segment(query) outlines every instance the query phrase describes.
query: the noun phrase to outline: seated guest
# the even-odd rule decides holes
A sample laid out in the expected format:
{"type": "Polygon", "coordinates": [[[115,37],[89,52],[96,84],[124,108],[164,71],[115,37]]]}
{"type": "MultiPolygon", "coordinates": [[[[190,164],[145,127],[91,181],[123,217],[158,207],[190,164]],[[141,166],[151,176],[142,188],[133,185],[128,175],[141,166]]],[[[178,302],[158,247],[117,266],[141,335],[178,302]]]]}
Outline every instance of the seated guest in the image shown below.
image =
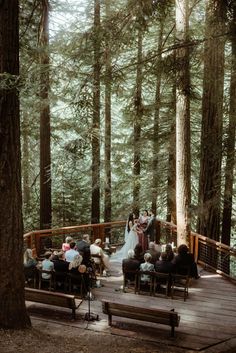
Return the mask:
{"type": "MultiPolygon", "coordinates": [[[[132,249],[131,248],[128,252],[128,257],[127,259],[123,259],[122,263],[122,267],[123,273],[126,272],[130,271],[134,271],[138,270],[140,266],[140,262],[136,259],[134,257],[134,250],[132,249]]],[[[127,273],[126,278],[127,280],[134,281],[135,277],[135,274],[129,273],[127,273]]]]}
{"type": "Polygon", "coordinates": [[[149,245],[149,250],[148,248],[147,253],[150,253],[152,257],[151,263],[155,264],[157,260],[159,260],[160,255],[161,253],[155,249],[155,244],[154,242],[150,242],[149,245]]]}
{"type": "Polygon", "coordinates": [[[64,260],[64,253],[62,252],[60,252],[56,255],[55,256],[53,260],[52,260],[54,264],[54,270],[58,272],[67,272],[68,270],[69,264],[68,262],[64,260]]]}
{"type": "Polygon", "coordinates": [[[36,259],[35,258],[34,259],[32,255],[32,251],[30,248],[26,249],[23,256],[24,260],[23,259],[24,265],[25,268],[36,267],[37,263],[36,259]]]}
{"type": "MultiPolygon", "coordinates": [[[[152,257],[151,254],[147,253],[145,253],[144,256],[144,260],[145,262],[140,264],[140,270],[143,271],[155,271],[154,266],[151,262],[152,257]]],[[[150,280],[150,276],[148,274],[144,274],[142,275],[141,276],[141,282],[148,282],[150,280]]]]}
{"type": "Polygon", "coordinates": [[[134,249],[134,254],[135,252],[134,258],[140,262],[141,263],[145,262],[144,261],[144,254],[143,249],[141,245],[142,244],[137,244],[134,249]]]}
{"type": "Polygon", "coordinates": [[[90,238],[88,234],[84,234],[82,240],[76,242],[76,248],[83,257],[83,255],[84,251],[88,249],[90,249],[90,238]]]}
{"type": "Polygon", "coordinates": [[[174,254],[172,247],[172,246],[171,244],[167,244],[166,247],[165,251],[167,255],[167,261],[171,261],[173,260],[175,255],[174,254]]]}
{"type": "Polygon", "coordinates": [[[64,252],[68,250],[70,250],[70,243],[71,241],[72,243],[73,239],[71,236],[67,236],[65,240],[65,243],[62,244],[62,251],[64,251],[64,252]]]}
{"type": "MultiPolygon", "coordinates": [[[[81,255],[80,254],[76,254],[78,255],[75,255],[73,260],[69,263],[69,272],[72,276],[71,280],[71,284],[72,284],[74,289],[78,289],[82,282],[83,283],[85,287],[84,275],[80,272],[80,266],[82,262],[83,259],[81,255]]],[[[84,266],[85,267],[85,271],[86,271],[86,267],[84,266]]],[[[86,290],[87,292],[87,289],[86,290]]]]}
{"type": "Polygon", "coordinates": [[[33,258],[32,254],[32,250],[28,248],[28,249],[25,250],[23,258],[24,268],[25,281],[28,282],[33,279],[35,278],[35,271],[37,263],[36,259],[33,258]]]}
{"type": "Polygon", "coordinates": [[[189,249],[188,249],[187,245],[183,244],[178,247],[178,253],[171,262],[174,264],[176,273],[186,275],[188,271],[188,267],[190,272],[190,276],[195,278],[196,279],[200,278],[198,271],[197,266],[194,260],[193,254],[189,253],[189,249]]]}
{"type": "Polygon", "coordinates": [[[65,260],[70,263],[72,260],[73,262],[74,257],[77,255],[79,255],[79,252],[76,250],[75,249],[76,244],[75,243],[73,240],[69,245],[70,245],[70,249],[65,252],[65,260]]]}
{"type": "Polygon", "coordinates": [[[80,254],[76,254],[78,255],[75,255],[73,260],[69,263],[69,267],[68,267],[70,272],[75,274],[79,274],[78,269],[80,265],[81,264],[83,259],[81,255],[80,254]]]}
{"type": "Polygon", "coordinates": [[[168,254],[166,252],[162,252],[160,258],[160,260],[156,261],[155,265],[155,269],[157,272],[166,273],[170,273],[174,271],[174,266],[172,262],[168,261],[168,254]]]}
{"type": "MultiPolygon", "coordinates": [[[[45,254],[45,258],[42,262],[42,270],[47,271],[53,271],[54,269],[54,263],[50,260],[52,253],[48,251],[45,254]]],[[[42,273],[42,278],[45,279],[49,279],[51,278],[51,274],[47,273],[42,273]]]]}
{"type": "Polygon", "coordinates": [[[101,260],[102,260],[105,270],[104,274],[107,275],[110,273],[108,272],[110,268],[109,259],[108,255],[106,255],[103,251],[101,247],[101,243],[102,243],[101,239],[97,238],[94,243],[90,245],[90,250],[91,256],[96,255],[100,255],[101,257],[101,259],[94,257],[94,261],[96,264],[100,264],[101,260]]]}

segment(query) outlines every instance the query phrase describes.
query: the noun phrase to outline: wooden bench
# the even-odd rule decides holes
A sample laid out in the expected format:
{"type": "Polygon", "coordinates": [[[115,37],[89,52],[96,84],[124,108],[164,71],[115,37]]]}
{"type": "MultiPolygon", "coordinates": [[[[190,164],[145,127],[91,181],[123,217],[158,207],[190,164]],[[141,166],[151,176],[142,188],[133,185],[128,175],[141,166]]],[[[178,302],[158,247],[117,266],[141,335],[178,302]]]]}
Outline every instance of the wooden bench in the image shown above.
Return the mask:
{"type": "Polygon", "coordinates": [[[112,323],[112,315],[122,317],[138,320],[157,323],[165,325],[169,325],[171,328],[171,336],[174,337],[175,327],[179,326],[180,317],[177,312],[174,312],[174,309],[170,310],[144,308],[132,306],[115,302],[112,302],[104,300],[102,301],[103,313],[108,314],[108,322],[111,327],[112,323]]]}
{"type": "Polygon", "coordinates": [[[61,307],[68,308],[72,310],[72,318],[75,319],[76,317],[76,309],[81,305],[82,301],[83,300],[75,299],[75,296],[56,292],[50,292],[42,290],[29,288],[25,288],[25,300],[50,305],[61,307]]]}

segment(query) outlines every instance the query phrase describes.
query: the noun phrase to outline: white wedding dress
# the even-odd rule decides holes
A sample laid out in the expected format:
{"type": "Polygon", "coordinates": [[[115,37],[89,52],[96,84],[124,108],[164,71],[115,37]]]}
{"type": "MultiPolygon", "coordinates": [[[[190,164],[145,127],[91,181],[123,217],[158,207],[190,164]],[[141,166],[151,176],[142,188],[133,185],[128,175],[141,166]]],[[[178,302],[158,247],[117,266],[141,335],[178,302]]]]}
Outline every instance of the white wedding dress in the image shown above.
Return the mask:
{"type": "Polygon", "coordinates": [[[131,229],[130,232],[125,233],[125,243],[122,247],[122,248],[117,251],[116,253],[112,254],[110,258],[110,262],[122,262],[122,260],[128,257],[128,252],[130,249],[134,249],[137,244],[139,243],[139,240],[136,229],[138,225],[134,224],[131,229]]]}

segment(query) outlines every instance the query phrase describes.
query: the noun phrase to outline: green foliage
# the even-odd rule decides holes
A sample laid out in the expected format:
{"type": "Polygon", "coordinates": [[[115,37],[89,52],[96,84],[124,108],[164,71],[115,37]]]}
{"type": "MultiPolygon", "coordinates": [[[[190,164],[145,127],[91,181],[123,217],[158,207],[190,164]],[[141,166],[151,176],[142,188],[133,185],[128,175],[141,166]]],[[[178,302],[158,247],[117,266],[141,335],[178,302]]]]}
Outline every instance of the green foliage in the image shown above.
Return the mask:
{"type": "MultiPolygon", "coordinates": [[[[161,89],[158,143],[158,215],[165,219],[166,209],[169,145],[173,113],[173,85],[176,67],[175,56],[175,9],[173,0],[121,0],[114,2],[110,1],[110,15],[105,14],[105,0],[101,4],[101,138],[102,183],[104,173],[104,100],[106,48],[108,43],[111,57],[112,123],[112,146],[111,150],[112,176],[112,219],[124,219],[132,208],[133,193],[133,125],[135,117],[135,99],[137,60],[137,32],[141,29],[143,38],[142,59],[142,75],[141,162],[141,187],[140,198],[142,209],[149,208],[151,204],[153,126],[155,110],[155,87],[157,79],[161,74],[161,89]],[[161,22],[164,26],[161,56],[157,47],[159,32],[161,22]]],[[[50,73],[50,82],[51,86],[50,99],[52,138],[51,142],[52,164],[52,187],[53,221],[54,226],[88,223],[90,218],[91,200],[91,137],[96,132],[92,131],[93,99],[93,2],[87,0],[79,1],[59,0],[51,2],[50,73]]],[[[27,160],[23,159],[23,179],[29,173],[30,202],[24,207],[24,216],[26,229],[38,227],[39,192],[39,104],[38,95],[40,67],[38,61],[39,1],[21,1],[21,78],[22,142],[28,137],[29,150],[27,160]]],[[[190,17],[191,79],[191,104],[192,206],[193,214],[197,210],[200,148],[201,108],[203,66],[204,20],[204,1],[190,1],[191,11],[190,17]]],[[[104,184],[102,184],[101,208],[103,209],[104,184]]],[[[224,119],[228,119],[226,110],[224,119]]]]}

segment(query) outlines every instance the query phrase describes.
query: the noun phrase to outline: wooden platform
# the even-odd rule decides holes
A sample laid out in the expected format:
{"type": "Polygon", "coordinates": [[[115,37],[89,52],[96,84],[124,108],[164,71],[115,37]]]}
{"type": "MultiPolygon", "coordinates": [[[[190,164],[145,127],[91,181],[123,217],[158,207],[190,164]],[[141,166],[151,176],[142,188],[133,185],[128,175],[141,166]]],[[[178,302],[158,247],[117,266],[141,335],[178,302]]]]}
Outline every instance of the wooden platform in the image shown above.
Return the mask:
{"type": "Polygon", "coordinates": [[[122,284],[122,276],[119,264],[112,264],[112,277],[101,277],[101,282],[103,287],[91,290],[96,299],[91,302],[91,312],[99,315],[99,321],[86,322],[83,317],[88,310],[88,301],[84,300],[77,313],[77,317],[76,321],[71,321],[68,312],[64,312],[63,308],[59,311],[52,308],[41,307],[32,303],[27,303],[31,314],[35,318],[47,319],[49,321],[86,329],[103,332],[109,334],[132,337],[138,339],[165,344],[194,351],[215,352],[223,352],[222,347],[226,347],[236,339],[236,285],[226,280],[219,275],[202,270],[200,280],[193,280],[189,289],[189,298],[184,302],[182,294],[171,299],[163,296],[152,297],[148,295],[135,294],[131,292],[123,293],[120,288],[122,284]],[[176,338],[170,338],[170,329],[161,325],[114,317],[114,322],[112,327],[108,326],[107,316],[102,313],[101,299],[110,299],[137,306],[150,308],[175,309],[181,317],[180,325],[176,330],[176,338]]]}

